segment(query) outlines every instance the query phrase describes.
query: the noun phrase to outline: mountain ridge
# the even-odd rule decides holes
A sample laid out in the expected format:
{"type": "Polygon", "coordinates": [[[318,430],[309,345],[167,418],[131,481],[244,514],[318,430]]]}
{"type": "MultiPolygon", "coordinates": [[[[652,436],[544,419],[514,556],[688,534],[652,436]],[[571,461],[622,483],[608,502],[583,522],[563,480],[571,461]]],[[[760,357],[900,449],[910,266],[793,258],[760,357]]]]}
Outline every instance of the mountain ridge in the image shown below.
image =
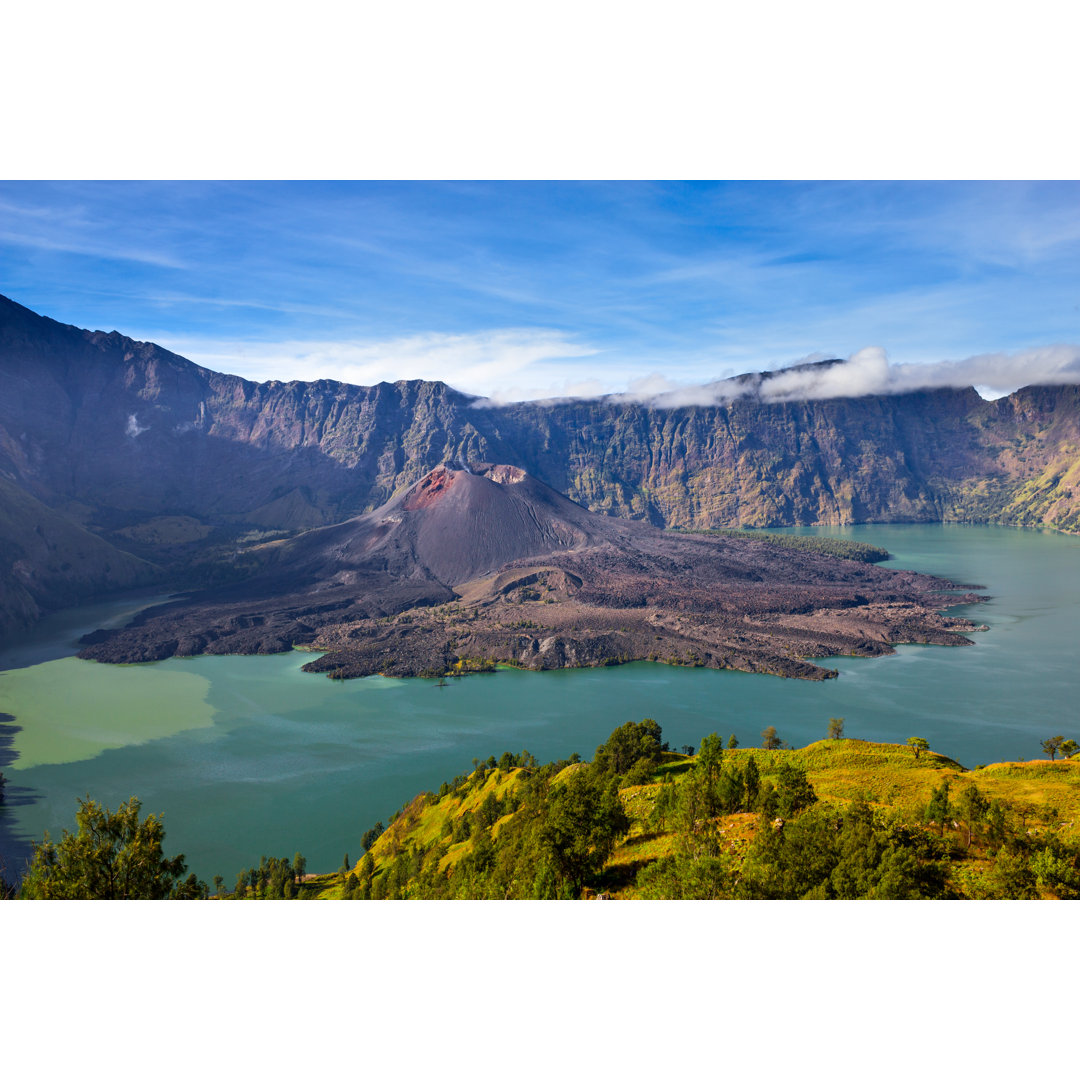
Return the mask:
{"type": "MultiPolygon", "coordinates": [[[[974,521],[1080,530],[1080,386],[1029,387],[992,402],[970,389],[771,403],[743,396],[724,405],[667,407],[607,399],[483,406],[444,383],[408,380],[362,388],[332,381],[259,383],[212,371],[155,345],[117,333],[79,330],[0,297],[0,475],[59,516],[118,552],[144,560],[179,585],[203,584],[243,566],[251,547],[270,538],[337,523],[370,512],[445,462],[502,462],[519,468],[590,510],[671,528],[757,527],[899,521],[974,521]]],[[[8,611],[0,633],[33,617],[8,611]]],[[[25,544],[17,537],[0,535],[25,562],[25,544]]],[[[47,559],[33,558],[34,571],[49,579],[47,559]]]]}

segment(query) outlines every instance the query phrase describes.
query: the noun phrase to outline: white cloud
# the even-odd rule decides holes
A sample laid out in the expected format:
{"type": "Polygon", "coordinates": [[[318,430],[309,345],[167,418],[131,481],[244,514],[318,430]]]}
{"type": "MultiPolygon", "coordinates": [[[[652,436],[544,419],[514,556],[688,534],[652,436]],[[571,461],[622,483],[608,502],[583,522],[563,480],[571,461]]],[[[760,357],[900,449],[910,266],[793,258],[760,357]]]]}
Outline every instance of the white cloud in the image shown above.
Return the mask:
{"type": "Polygon", "coordinates": [[[580,378],[580,365],[569,365],[565,362],[595,355],[597,350],[556,329],[509,328],[466,334],[428,333],[380,341],[288,341],[278,344],[216,342],[208,349],[205,340],[157,338],[163,346],[209,368],[256,380],[307,381],[330,379],[363,386],[406,379],[441,380],[464,392],[488,396],[498,401],[524,400],[531,397],[596,395],[605,389],[598,381],[580,378]]]}
{"type": "Polygon", "coordinates": [[[650,370],[657,357],[626,358],[616,368],[616,359],[564,332],[550,329],[507,328],[467,334],[429,333],[378,341],[289,341],[277,344],[157,338],[164,346],[207,367],[257,380],[306,381],[325,379],[361,385],[405,379],[437,380],[483,399],[476,405],[493,407],[518,401],[610,396],[614,401],[639,402],[663,408],[724,404],[737,397],[754,394],[766,401],[803,400],[899,393],[943,387],[976,387],[984,398],[997,398],[1025,385],[1080,383],[1080,345],[1060,344],[932,362],[891,362],[883,347],[867,347],[831,364],[819,363],[829,357],[816,351],[791,366],[762,373],[748,356],[741,365],[750,375],[699,382],[677,379],[671,372],[717,369],[706,357],[673,357],[666,371],[650,370]]]}
{"type": "Polygon", "coordinates": [[[1080,346],[1059,344],[1006,353],[983,354],[960,360],[925,363],[891,364],[884,349],[875,346],[861,349],[846,360],[828,364],[807,364],[737,381],[721,381],[698,386],[673,386],[660,374],[631,385],[630,392],[618,397],[668,408],[696,405],[723,404],[745,394],[754,394],[764,401],[809,400],[911,392],[924,389],[976,387],[984,398],[997,398],[1024,386],[1080,383],[1080,346]]]}
{"type": "Polygon", "coordinates": [[[891,375],[897,391],[943,386],[965,387],[976,386],[998,397],[1026,385],[1047,385],[1080,383],[1080,345],[1056,344],[1009,353],[994,353],[982,354],[956,361],[945,361],[933,364],[902,364],[891,367],[891,375]]]}
{"type": "Polygon", "coordinates": [[[813,399],[840,397],[855,397],[869,394],[889,392],[890,368],[884,348],[870,347],[857,351],[846,362],[778,372],[762,383],[760,394],[764,400],[813,399]]]}

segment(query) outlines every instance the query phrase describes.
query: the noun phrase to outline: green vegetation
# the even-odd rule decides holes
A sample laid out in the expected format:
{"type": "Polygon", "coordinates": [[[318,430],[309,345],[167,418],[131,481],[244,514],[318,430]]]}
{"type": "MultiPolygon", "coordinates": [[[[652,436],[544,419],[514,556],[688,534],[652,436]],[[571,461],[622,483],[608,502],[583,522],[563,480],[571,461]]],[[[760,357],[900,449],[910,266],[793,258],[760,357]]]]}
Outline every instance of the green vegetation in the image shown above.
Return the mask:
{"type": "Polygon", "coordinates": [[[992,765],[973,773],[922,746],[917,757],[905,747],[832,737],[800,750],[727,750],[718,734],[706,736],[695,757],[667,751],[657,724],[623,724],[597,751],[592,763],[558,762],[537,769],[490,760],[436,794],[422,795],[405,807],[365,856],[366,868],[349,880],[326,880],[322,895],[358,898],[452,898],[579,897],[788,899],[1080,897],[1080,787],[1080,769],[1066,762],[992,765]]]}
{"type": "Polygon", "coordinates": [[[1059,735],[1044,740],[1041,744],[1043,752],[1049,756],[1052,762],[1055,758],[1056,753],[1060,752],[1065,741],[1063,736],[1059,735]]]}
{"type": "Polygon", "coordinates": [[[76,815],[77,831],[73,834],[64,829],[60,842],[53,843],[47,833],[42,843],[35,845],[32,861],[21,886],[20,897],[30,899],[199,899],[209,895],[207,886],[193,875],[181,880],[187,865],[183,854],[170,859],[163,855],[164,828],[160,818],[152,814],[140,822],[140,801],[132,797],[113,812],[91,800],[79,800],[80,808],[76,815]]]}
{"type": "MultiPolygon", "coordinates": [[[[739,749],[716,734],[705,735],[696,754],[672,752],[655,720],[623,723],[585,763],[575,756],[541,766],[528,751],[473,761],[473,771],[417,796],[392,817],[363,833],[364,857],[353,867],[347,854],[334,874],[307,874],[304,856],[266,857],[240,872],[230,893],[219,875],[213,885],[218,899],[517,899],[590,898],[763,899],[1080,898],[1080,759],[1003,763],[967,770],[914,737],[904,746],[847,739],[830,724],[830,737],[798,750],[782,747],[774,729],[766,728],[761,749],[739,749]]],[[[89,800],[80,803],[76,833],[39,843],[19,895],[25,898],[206,898],[208,886],[185,872],[184,857],[165,858],[160,818],[139,819],[140,804],[133,798],[114,814],[89,800]]],[[[1071,741],[1056,736],[1045,741],[1058,753],[1071,741]]]]}
{"type": "Polygon", "coordinates": [[[885,561],[890,558],[890,553],[884,548],[864,542],[832,537],[768,533],[764,531],[721,528],[717,529],[677,529],[672,531],[686,532],[703,535],[717,536],[734,539],[760,541],[797,551],[825,555],[867,563],[875,563],[885,561]]]}
{"type": "Polygon", "coordinates": [[[929,750],[929,743],[925,738],[919,737],[911,737],[907,739],[907,744],[912,750],[917,761],[921,753],[929,750]]]}
{"type": "Polygon", "coordinates": [[[222,891],[222,878],[215,878],[216,894],[218,898],[238,900],[249,899],[269,900],[312,899],[322,890],[320,885],[310,883],[305,873],[307,861],[298,851],[291,861],[284,857],[261,857],[258,865],[241,870],[237,875],[234,889],[231,895],[222,891]]]}

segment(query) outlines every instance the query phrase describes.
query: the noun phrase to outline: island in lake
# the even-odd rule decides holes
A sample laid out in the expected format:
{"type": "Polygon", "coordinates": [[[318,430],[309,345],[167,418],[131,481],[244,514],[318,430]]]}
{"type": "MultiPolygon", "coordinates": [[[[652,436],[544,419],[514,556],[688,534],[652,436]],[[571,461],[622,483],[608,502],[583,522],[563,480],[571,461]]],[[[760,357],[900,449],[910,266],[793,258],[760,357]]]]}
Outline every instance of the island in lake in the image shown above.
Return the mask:
{"type": "Polygon", "coordinates": [[[939,614],[945,592],[953,603],[973,603],[978,597],[947,580],[887,568],[872,561],[887,554],[856,543],[794,538],[679,534],[590,512],[514,466],[475,463],[464,467],[440,466],[378,509],[348,521],[255,547],[248,554],[255,565],[242,583],[210,590],[141,613],[127,628],[99,631],[84,638],[83,658],[114,662],[139,662],[200,653],[267,653],[302,645],[324,653],[305,668],[335,677],[457,675],[493,669],[500,662],[538,670],[647,660],[820,679],[836,675],[804,659],[839,654],[871,656],[889,653],[895,643],[970,644],[956,631],[976,629],[972,621],[939,614]]]}

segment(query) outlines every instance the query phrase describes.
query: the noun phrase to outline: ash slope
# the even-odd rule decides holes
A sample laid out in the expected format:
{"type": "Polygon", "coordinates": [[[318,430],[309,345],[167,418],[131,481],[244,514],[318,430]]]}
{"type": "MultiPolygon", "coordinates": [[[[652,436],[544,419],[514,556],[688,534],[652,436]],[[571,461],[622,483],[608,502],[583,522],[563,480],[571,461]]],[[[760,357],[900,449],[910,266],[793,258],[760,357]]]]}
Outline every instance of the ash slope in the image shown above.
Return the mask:
{"type": "Polygon", "coordinates": [[[82,657],[115,662],[154,660],[177,654],[275,652],[302,644],[327,652],[305,667],[338,677],[455,673],[506,661],[537,669],[604,664],[648,659],[820,679],[832,674],[801,658],[844,653],[880,655],[899,642],[969,643],[953,631],[973,625],[937,614],[941,589],[956,589],[955,583],[818,554],[792,553],[763,541],[669,534],[644,524],[594,515],[516,467],[483,465],[464,468],[442,465],[372,513],[259,548],[260,568],[250,579],[225,591],[206,592],[145,612],[125,630],[98,632],[86,639],[82,657]]]}

